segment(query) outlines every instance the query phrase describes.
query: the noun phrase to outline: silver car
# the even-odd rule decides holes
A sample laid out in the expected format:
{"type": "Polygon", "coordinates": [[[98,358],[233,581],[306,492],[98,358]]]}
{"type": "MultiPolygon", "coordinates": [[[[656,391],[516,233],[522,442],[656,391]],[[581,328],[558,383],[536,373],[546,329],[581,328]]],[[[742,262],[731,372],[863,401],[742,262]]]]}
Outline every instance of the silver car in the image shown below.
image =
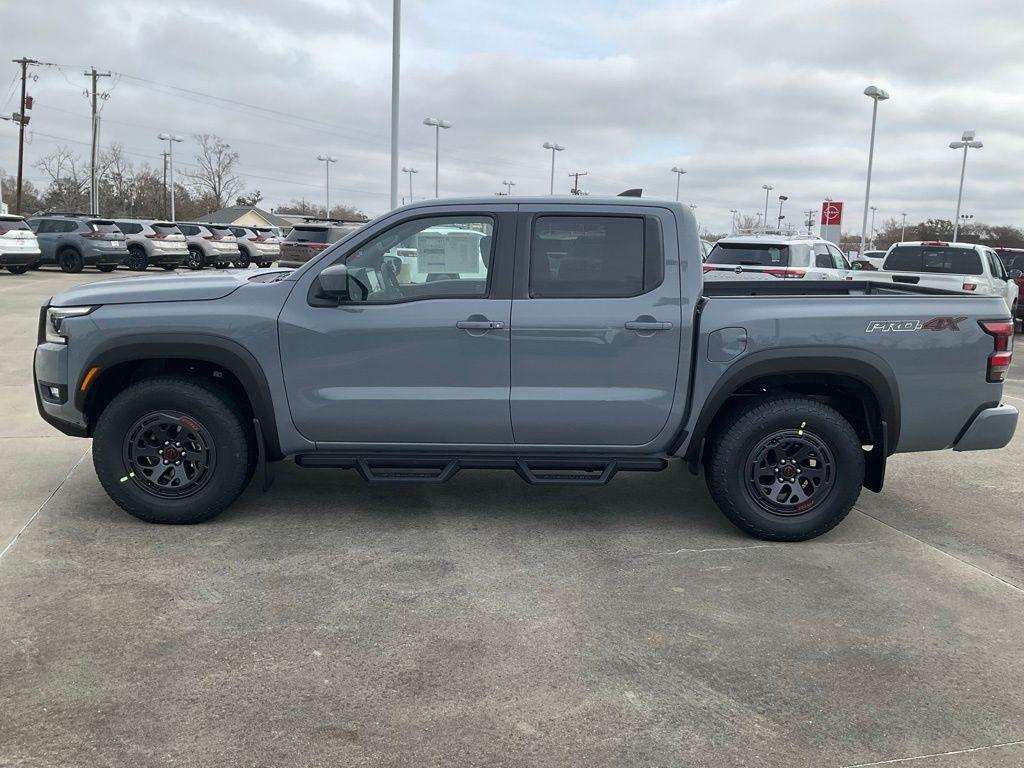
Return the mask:
{"type": "Polygon", "coordinates": [[[261,268],[269,267],[280,257],[280,241],[272,227],[242,226],[231,226],[230,228],[237,240],[239,253],[233,262],[236,267],[244,269],[254,263],[261,268]]]}
{"type": "Polygon", "coordinates": [[[188,254],[184,263],[189,269],[199,270],[208,265],[221,269],[229,267],[238,256],[237,238],[231,231],[228,225],[213,224],[198,222],[178,222],[177,226],[186,237],[188,254]]]}
{"type": "Polygon", "coordinates": [[[188,250],[185,237],[176,225],[170,222],[145,219],[120,219],[115,222],[118,228],[125,234],[129,253],[124,265],[134,271],[144,271],[151,265],[156,265],[170,271],[184,263],[188,255],[188,250]]]}
{"type": "Polygon", "coordinates": [[[80,273],[85,266],[94,266],[101,272],[112,272],[128,257],[125,236],[113,221],[79,213],[48,212],[34,215],[26,221],[36,234],[41,253],[40,264],[57,264],[63,272],[80,273]]]}
{"type": "Polygon", "coordinates": [[[0,214],[0,264],[13,274],[22,274],[40,262],[41,254],[39,244],[35,235],[23,217],[11,214],[0,214]]]}

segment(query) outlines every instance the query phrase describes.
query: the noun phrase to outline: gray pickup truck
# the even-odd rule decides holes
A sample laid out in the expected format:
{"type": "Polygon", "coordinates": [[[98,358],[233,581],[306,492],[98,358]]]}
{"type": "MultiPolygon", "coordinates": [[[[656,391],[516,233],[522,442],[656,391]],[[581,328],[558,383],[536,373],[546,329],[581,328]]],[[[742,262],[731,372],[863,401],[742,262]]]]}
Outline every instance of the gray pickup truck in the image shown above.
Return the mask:
{"type": "Polygon", "coordinates": [[[631,198],[490,198],[419,203],[390,212],[334,244],[299,269],[128,278],[83,285],[54,296],[42,309],[34,365],[35,393],[42,418],[66,434],[93,438],[93,463],[104,489],[125,511],[151,522],[192,523],[209,519],[230,505],[254,477],[266,490],[274,462],[290,456],[300,467],[353,469],[370,482],[446,481],[461,469],[511,469],[536,484],[605,484],[619,471],[657,471],[680,459],[696,474],[703,468],[712,496],[731,521],[755,537],[797,541],[820,535],[842,521],[864,488],[881,491],[887,457],[896,452],[1001,448],[1012,438],[1018,413],[1000,399],[1012,352],[1013,326],[1002,298],[852,281],[702,282],[701,248],[693,214],[679,204],[631,198]]]}

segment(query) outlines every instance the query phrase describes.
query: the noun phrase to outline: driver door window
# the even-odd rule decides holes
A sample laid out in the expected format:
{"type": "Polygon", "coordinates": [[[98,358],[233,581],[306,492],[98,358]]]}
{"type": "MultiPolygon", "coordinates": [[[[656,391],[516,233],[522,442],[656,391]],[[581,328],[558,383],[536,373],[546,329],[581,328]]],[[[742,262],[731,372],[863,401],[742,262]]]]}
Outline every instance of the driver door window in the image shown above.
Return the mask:
{"type": "Polygon", "coordinates": [[[827,248],[833,259],[836,269],[845,270],[849,270],[851,267],[846,258],[839,249],[839,248],[833,245],[826,245],[827,248]]]}
{"type": "Polygon", "coordinates": [[[349,297],[347,303],[391,303],[442,298],[484,298],[488,295],[493,247],[494,220],[486,216],[455,216],[417,219],[404,222],[365,244],[344,259],[349,271],[349,297]]]}

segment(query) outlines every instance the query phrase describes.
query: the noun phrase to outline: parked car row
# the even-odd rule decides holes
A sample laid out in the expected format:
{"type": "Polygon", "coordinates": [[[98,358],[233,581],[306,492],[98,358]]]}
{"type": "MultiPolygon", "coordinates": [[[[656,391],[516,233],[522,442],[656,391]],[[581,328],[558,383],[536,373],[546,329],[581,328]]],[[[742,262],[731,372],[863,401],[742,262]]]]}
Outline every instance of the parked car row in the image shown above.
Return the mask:
{"type": "Polygon", "coordinates": [[[994,249],[983,245],[956,242],[934,241],[894,243],[887,251],[868,251],[851,263],[834,243],[809,235],[785,235],[764,233],[746,236],[734,236],[720,239],[705,259],[703,268],[706,281],[737,279],[811,279],[840,280],[859,279],[997,296],[1002,297],[1015,318],[1024,321],[1024,312],[1019,297],[1024,281],[1024,249],[994,249]]]}
{"type": "Polygon", "coordinates": [[[42,265],[56,265],[66,272],[79,272],[88,266],[108,273],[123,265],[132,271],[144,271],[153,265],[169,270],[184,266],[197,271],[208,266],[219,268],[269,267],[279,259],[281,239],[277,230],[270,227],[228,225],[199,222],[177,222],[149,219],[108,219],[75,212],[46,212],[26,218],[15,215],[0,215],[0,266],[17,275],[42,265]]]}

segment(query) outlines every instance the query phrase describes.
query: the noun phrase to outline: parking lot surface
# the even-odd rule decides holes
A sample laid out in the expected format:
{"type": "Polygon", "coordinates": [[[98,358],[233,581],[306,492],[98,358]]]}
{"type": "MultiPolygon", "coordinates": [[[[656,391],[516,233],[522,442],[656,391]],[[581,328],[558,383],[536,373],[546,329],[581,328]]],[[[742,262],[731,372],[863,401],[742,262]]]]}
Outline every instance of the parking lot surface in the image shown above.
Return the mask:
{"type": "MultiPolygon", "coordinates": [[[[62,287],[100,277],[43,271],[0,277],[0,466],[4,480],[0,520],[0,766],[230,766],[599,766],[1018,766],[1024,763],[1024,529],[1023,431],[1003,452],[904,454],[891,459],[884,493],[864,493],[850,517],[831,533],[807,544],[768,544],[733,530],[711,502],[702,482],[677,465],[659,474],[622,475],[605,488],[530,487],[511,473],[466,472],[444,485],[369,486],[353,473],[280,466],[271,493],[249,492],[226,513],[205,526],[147,526],[110,503],[93,474],[87,442],[61,436],[38,417],[30,387],[39,304],[62,287]]],[[[1005,401],[1024,408],[1024,367],[1018,358],[1005,401]]]]}

